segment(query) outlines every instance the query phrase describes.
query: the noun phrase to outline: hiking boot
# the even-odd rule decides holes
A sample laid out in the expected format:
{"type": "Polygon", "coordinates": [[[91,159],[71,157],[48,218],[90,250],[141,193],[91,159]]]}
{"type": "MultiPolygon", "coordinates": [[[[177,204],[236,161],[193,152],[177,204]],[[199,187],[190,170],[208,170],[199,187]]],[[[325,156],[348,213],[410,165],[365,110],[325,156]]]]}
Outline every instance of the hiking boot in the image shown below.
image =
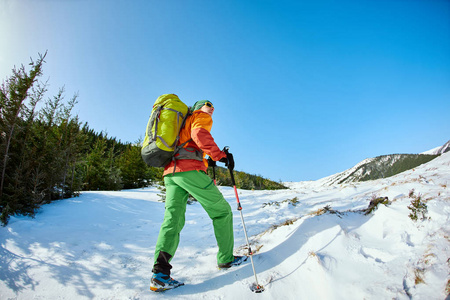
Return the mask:
{"type": "Polygon", "coordinates": [[[166,275],[162,273],[157,273],[152,275],[150,289],[151,290],[155,292],[160,292],[178,287],[184,285],[184,283],[175,280],[168,275],[166,275]]]}
{"type": "Polygon", "coordinates": [[[248,256],[234,256],[234,260],[230,262],[226,263],[218,264],[219,269],[225,269],[229,268],[233,266],[237,266],[244,262],[248,259],[248,256]]]}

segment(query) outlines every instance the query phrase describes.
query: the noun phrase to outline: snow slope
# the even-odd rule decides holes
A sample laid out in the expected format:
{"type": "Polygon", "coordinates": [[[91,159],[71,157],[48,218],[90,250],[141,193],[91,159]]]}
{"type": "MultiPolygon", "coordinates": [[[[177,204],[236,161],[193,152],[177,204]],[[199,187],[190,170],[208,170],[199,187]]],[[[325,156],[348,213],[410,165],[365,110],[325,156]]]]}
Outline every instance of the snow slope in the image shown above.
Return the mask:
{"type": "MultiPolygon", "coordinates": [[[[173,277],[187,284],[183,287],[159,294],[149,291],[153,253],[164,209],[156,188],[116,192],[87,192],[76,198],[45,205],[35,219],[14,216],[7,227],[0,228],[0,299],[288,299],[445,299],[449,292],[450,222],[450,153],[446,153],[434,160],[417,168],[389,178],[361,183],[325,186],[318,181],[312,182],[288,183],[291,189],[278,191],[239,191],[245,221],[252,246],[257,252],[254,257],[258,280],[267,289],[261,294],[252,293],[249,288],[255,281],[250,262],[227,271],[217,270],[215,262],[216,248],[210,220],[198,203],[189,204],[186,215],[186,225],[182,233],[180,246],[173,260],[173,277]],[[409,218],[412,189],[426,201],[429,219],[414,222],[409,218]],[[373,197],[388,197],[392,204],[380,206],[373,214],[365,215],[359,210],[365,209],[373,197]],[[333,213],[322,213],[325,206],[333,213]]],[[[245,239],[232,188],[220,187],[235,212],[234,220],[236,253],[245,253],[245,239]]]]}
{"type": "Polygon", "coordinates": [[[442,146],[438,147],[435,148],[422,153],[423,154],[434,154],[434,155],[438,154],[442,154],[450,151],[450,140],[442,146]]]}

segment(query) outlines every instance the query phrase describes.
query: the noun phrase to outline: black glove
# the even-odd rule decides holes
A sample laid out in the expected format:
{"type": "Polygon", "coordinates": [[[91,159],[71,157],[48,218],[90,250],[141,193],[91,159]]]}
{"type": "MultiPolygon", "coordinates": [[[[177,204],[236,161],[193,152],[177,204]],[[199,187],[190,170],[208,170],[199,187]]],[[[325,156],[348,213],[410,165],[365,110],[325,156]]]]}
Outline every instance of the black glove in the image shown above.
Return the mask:
{"type": "Polygon", "coordinates": [[[216,161],[214,161],[210,156],[207,161],[208,161],[208,166],[211,167],[216,167],[216,161]]]}
{"type": "Polygon", "coordinates": [[[234,159],[232,154],[227,151],[225,151],[225,152],[227,156],[219,160],[221,162],[225,163],[225,167],[226,165],[230,171],[234,170],[234,159]]]}

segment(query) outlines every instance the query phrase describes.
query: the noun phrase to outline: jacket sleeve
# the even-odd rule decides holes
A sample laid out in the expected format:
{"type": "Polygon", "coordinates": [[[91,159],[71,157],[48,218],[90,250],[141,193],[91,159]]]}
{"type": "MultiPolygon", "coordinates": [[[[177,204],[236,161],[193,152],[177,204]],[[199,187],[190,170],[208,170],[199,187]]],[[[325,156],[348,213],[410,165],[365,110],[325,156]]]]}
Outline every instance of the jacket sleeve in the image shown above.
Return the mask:
{"type": "Polygon", "coordinates": [[[196,117],[192,124],[191,131],[191,137],[192,139],[202,151],[214,160],[217,161],[226,156],[225,152],[221,151],[215,142],[210,132],[213,122],[211,116],[205,113],[199,113],[196,117]]]}

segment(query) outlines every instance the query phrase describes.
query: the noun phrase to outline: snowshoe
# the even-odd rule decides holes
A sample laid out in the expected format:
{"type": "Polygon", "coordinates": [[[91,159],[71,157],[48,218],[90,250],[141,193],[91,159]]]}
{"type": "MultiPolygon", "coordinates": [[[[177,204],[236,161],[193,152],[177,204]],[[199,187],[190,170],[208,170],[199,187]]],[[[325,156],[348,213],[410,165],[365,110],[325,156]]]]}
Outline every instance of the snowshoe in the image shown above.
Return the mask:
{"type": "Polygon", "coordinates": [[[155,292],[160,292],[178,287],[184,285],[184,283],[175,280],[169,276],[162,273],[152,274],[150,289],[151,290],[155,292]]]}
{"type": "Polygon", "coordinates": [[[248,258],[248,256],[234,256],[234,260],[230,262],[226,263],[218,264],[219,269],[227,269],[233,266],[237,266],[241,264],[247,260],[248,258]]]}

